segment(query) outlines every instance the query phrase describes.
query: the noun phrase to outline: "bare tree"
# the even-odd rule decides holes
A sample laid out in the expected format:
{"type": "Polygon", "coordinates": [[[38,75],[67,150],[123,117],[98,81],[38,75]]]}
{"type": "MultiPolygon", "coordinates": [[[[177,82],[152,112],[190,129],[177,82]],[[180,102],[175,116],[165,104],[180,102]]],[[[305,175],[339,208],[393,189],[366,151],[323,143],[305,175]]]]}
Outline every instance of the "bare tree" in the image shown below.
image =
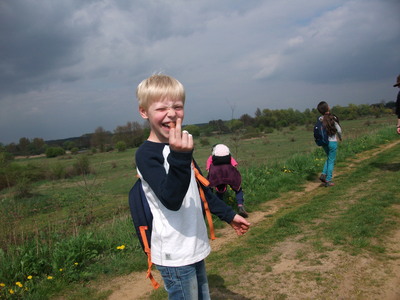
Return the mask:
{"type": "Polygon", "coordinates": [[[231,120],[233,120],[234,112],[236,108],[236,103],[233,104],[228,101],[227,102],[230,107],[231,111],[231,120]]]}
{"type": "Polygon", "coordinates": [[[106,144],[110,142],[110,136],[111,134],[109,132],[105,131],[103,127],[99,126],[100,127],[97,127],[91,139],[91,146],[97,148],[99,148],[101,152],[104,152],[106,144]]]}
{"type": "Polygon", "coordinates": [[[143,141],[144,139],[144,130],[142,126],[137,122],[127,122],[127,124],[123,126],[119,126],[114,130],[114,134],[113,139],[114,143],[121,141],[125,142],[125,144],[129,147],[136,147],[140,145],[143,141]]]}

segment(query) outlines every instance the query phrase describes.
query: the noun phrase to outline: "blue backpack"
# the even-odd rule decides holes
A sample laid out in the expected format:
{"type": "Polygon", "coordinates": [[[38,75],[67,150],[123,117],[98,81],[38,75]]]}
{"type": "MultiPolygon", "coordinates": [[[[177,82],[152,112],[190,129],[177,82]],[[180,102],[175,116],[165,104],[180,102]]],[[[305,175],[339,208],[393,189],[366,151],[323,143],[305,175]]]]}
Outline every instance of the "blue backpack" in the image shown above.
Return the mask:
{"type": "Polygon", "coordinates": [[[146,278],[150,279],[155,290],[159,287],[159,283],[156,281],[151,272],[152,266],[150,248],[153,215],[152,214],[146,197],[143,190],[142,185],[141,179],[139,177],[131,189],[129,193],[129,205],[131,214],[135,228],[136,234],[143,249],[147,256],[148,260],[148,268],[146,278]]]}
{"type": "Polygon", "coordinates": [[[147,239],[148,247],[150,247],[152,224],[153,217],[147,200],[142,187],[141,179],[139,177],[129,192],[129,203],[131,214],[133,221],[136,233],[143,250],[145,251],[146,246],[145,244],[147,239]],[[145,230],[146,240],[142,235],[141,230],[145,230]],[[147,227],[142,229],[141,227],[147,227]]]}
{"type": "Polygon", "coordinates": [[[314,135],[315,143],[319,146],[325,146],[329,144],[328,135],[328,134],[325,127],[322,122],[318,117],[317,120],[317,121],[314,126],[314,135]]]}
{"type": "MultiPolygon", "coordinates": [[[[130,190],[128,200],[131,214],[137,236],[142,247],[148,259],[148,269],[146,278],[150,279],[155,290],[160,286],[151,273],[152,266],[153,264],[151,260],[151,239],[153,215],[152,214],[147,199],[143,190],[141,178],[139,178],[130,190]]],[[[209,184],[208,180],[202,176],[195,166],[194,170],[199,190],[200,196],[202,200],[205,213],[208,222],[211,239],[216,239],[211,214],[203,188],[208,186],[209,184]]]]}

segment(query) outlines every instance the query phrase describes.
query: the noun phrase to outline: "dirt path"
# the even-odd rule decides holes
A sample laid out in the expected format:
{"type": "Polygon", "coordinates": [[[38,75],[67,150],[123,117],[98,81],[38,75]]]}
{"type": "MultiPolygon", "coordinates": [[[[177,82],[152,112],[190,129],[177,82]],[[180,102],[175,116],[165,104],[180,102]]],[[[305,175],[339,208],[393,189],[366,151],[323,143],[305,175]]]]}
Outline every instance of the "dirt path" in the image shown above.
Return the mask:
{"type": "MultiPolygon", "coordinates": [[[[323,294],[331,294],[333,299],[349,299],[345,295],[362,295],[363,287],[370,285],[366,281],[365,273],[370,271],[369,278],[370,282],[382,281],[384,277],[386,281],[376,284],[383,288],[375,290],[371,289],[370,299],[386,299],[390,300],[400,299],[400,244],[400,229],[386,241],[388,255],[394,257],[389,267],[388,261],[381,261],[364,255],[354,256],[338,251],[333,251],[326,257],[310,257],[312,251],[307,251],[306,245],[295,240],[289,240],[279,244],[272,250],[280,257],[279,262],[274,263],[273,270],[265,274],[264,265],[259,265],[261,276],[251,276],[246,283],[246,290],[249,285],[253,286],[250,299],[327,299],[317,296],[323,294]],[[318,284],[318,280],[310,280],[304,277],[308,270],[314,276],[319,273],[323,275],[329,273],[329,277],[334,279],[331,286],[337,292],[322,291],[318,284]],[[268,282],[268,290],[273,290],[275,296],[270,298],[266,295],[266,291],[259,281],[268,282]],[[299,260],[299,253],[303,253],[307,259],[299,260]],[[315,266],[309,265],[310,260],[318,262],[315,266]],[[296,294],[296,298],[286,296],[296,294]],[[365,276],[357,276],[361,273],[365,276]]],[[[102,290],[112,290],[109,300],[123,300],[146,299],[153,289],[143,271],[116,278],[103,285],[102,290]]],[[[248,220],[255,226],[260,222],[264,220],[267,215],[273,215],[285,206],[291,205],[303,196],[320,187],[320,182],[311,182],[304,186],[303,192],[294,192],[277,199],[267,202],[260,210],[251,213],[248,220]]],[[[346,167],[336,168],[335,176],[339,176],[355,167],[361,162],[399,144],[400,140],[389,144],[386,144],[376,149],[363,152],[354,159],[350,160],[346,167]]],[[[212,251],[219,251],[224,245],[237,239],[231,228],[228,226],[217,231],[219,238],[211,243],[212,251]]],[[[159,283],[163,282],[156,270],[154,273],[159,283]]],[[[235,297],[230,298],[222,297],[217,299],[245,299],[241,297],[235,297]]],[[[236,287],[240,292],[240,284],[236,287]]],[[[365,299],[356,297],[351,299],[365,299]]],[[[269,253],[269,258],[274,254],[269,253]]],[[[256,269],[251,273],[257,273],[256,269]]],[[[400,205],[398,209],[400,214],[400,205]]]]}

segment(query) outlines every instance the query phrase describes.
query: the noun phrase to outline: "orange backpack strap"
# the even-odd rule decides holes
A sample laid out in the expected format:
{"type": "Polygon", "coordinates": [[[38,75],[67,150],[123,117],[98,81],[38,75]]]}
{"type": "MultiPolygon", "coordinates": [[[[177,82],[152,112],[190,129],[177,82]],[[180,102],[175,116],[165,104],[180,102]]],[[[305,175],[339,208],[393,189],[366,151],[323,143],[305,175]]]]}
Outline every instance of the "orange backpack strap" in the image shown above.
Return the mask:
{"type": "MultiPolygon", "coordinates": [[[[203,188],[202,190],[202,185],[207,187],[209,185],[209,181],[205,177],[201,175],[197,168],[196,168],[193,163],[194,171],[199,190],[200,196],[202,200],[206,214],[206,217],[209,225],[210,233],[210,237],[212,240],[216,240],[214,229],[211,213],[205,195],[203,188]]],[[[146,278],[149,278],[154,289],[158,289],[160,285],[155,279],[151,271],[153,264],[151,260],[151,252],[147,238],[146,234],[146,230],[148,230],[148,226],[139,226],[140,233],[142,241],[143,241],[144,249],[148,259],[148,268],[146,278]]]]}
{"type": "Polygon", "coordinates": [[[216,238],[213,223],[211,213],[208,204],[202,185],[206,187],[209,186],[209,182],[205,177],[201,175],[197,168],[193,165],[194,171],[199,190],[200,196],[202,200],[206,214],[206,216],[208,223],[210,231],[210,236],[211,240],[215,240],[216,238]]]}
{"type": "Polygon", "coordinates": [[[158,289],[160,285],[159,284],[155,279],[152,274],[151,271],[153,263],[152,264],[151,258],[151,254],[149,245],[145,231],[149,229],[148,228],[147,226],[140,226],[139,228],[141,236],[144,246],[144,250],[147,256],[148,260],[148,267],[147,274],[146,278],[149,278],[151,281],[152,285],[154,289],[158,289]]]}

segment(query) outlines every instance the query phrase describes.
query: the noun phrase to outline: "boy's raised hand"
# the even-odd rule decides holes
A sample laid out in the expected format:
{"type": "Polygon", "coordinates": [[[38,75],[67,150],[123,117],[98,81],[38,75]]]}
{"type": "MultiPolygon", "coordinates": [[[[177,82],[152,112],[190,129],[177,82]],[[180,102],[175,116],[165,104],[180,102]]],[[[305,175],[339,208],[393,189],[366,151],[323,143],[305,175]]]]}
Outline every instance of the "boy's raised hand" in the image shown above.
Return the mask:
{"type": "Polygon", "coordinates": [[[169,145],[171,149],[172,150],[178,152],[188,152],[192,151],[194,146],[193,141],[193,136],[186,131],[182,131],[181,129],[182,125],[182,119],[178,118],[176,122],[176,127],[174,123],[170,123],[169,140],[169,145]]]}
{"type": "Polygon", "coordinates": [[[250,226],[250,224],[246,219],[241,216],[237,214],[236,214],[233,220],[230,224],[233,228],[236,231],[237,235],[241,235],[245,234],[248,230],[250,226]]]}

